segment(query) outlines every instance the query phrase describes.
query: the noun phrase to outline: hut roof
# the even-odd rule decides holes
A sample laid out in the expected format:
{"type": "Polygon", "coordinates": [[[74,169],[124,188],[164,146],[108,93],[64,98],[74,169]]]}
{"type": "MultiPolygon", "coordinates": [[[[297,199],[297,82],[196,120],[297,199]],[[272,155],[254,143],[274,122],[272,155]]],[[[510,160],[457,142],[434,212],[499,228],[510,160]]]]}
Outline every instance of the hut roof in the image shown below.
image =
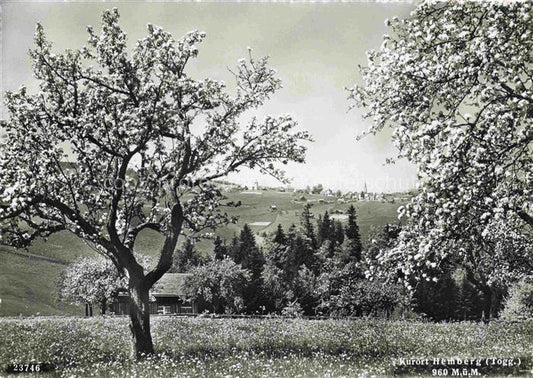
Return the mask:
{"type": "Polygon", "coordinates": [[[165,273],[161,278],[156,284],[153,290],[153,295],[157,297],[158,296],[184,296],[185,294],[184,285],[187,278],[192,276],[192,274],[184,273],[165,273]]]}

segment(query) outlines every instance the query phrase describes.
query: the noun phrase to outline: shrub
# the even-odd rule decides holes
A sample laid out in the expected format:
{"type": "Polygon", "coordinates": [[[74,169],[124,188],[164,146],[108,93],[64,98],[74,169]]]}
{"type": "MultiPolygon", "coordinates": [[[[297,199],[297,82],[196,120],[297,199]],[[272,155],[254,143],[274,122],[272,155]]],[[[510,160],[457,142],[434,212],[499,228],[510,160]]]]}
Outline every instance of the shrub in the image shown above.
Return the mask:
{"type": "Polygon", "coordinates": [[[282,309],[282,315],[285,316],[289,317],[300,318],[302,317],[304,312],[300,304],[296,301],[289,303],[287,306],[282,309]]]}
{"type": "Polygon", "coordinates": [[[244,269],[238,264],[234,263],[229,257],[225,257],[221,260],[213,260],[204,265],[193,268],[190,272],[191,276],[185,283],[185,290],[189,298],[209,306],[214,313],[240,313],[243,308],[243,290],[250,280],[251,276],[248,270],[244,269]]]}
{"type": "Polygon", "coordinates": [[[528,276],[517,282],[511,287],[502,312],[501,317],[506,320],[517,320],[531,318],[533,317],[533,276],[528,276]]]}

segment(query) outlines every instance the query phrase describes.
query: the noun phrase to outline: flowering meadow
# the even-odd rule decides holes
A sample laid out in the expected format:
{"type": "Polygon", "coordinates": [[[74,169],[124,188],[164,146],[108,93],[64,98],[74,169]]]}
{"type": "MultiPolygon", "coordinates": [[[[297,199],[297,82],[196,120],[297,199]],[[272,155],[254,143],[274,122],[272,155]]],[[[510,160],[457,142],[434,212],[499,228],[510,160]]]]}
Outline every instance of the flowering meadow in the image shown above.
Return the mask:
{"type": "Polygon", "coordinates": [[[272,318],[264,319],[223,319],[168,317],[154,317],[152,331],[158,355],[138,363],[131,358],[131,340],[128,319],[119,317],[69,318],[5,318],[0,321],[0,366],[2,373],[6,373],[9,364],[46,363],[53,366],[50,376],[84,377],[88,376],[155,377],[245,377],[249,376],[276,377],[319,377],[390,376],[395,372],[394,362],[401,358],[520,358],[522,365],[512,368],[512,374],[530,367],[533,356],[533,322],[456,323],[437,323],[405,321],[389,321],[373,319],[343,320],[316,320],[272,318]]]}

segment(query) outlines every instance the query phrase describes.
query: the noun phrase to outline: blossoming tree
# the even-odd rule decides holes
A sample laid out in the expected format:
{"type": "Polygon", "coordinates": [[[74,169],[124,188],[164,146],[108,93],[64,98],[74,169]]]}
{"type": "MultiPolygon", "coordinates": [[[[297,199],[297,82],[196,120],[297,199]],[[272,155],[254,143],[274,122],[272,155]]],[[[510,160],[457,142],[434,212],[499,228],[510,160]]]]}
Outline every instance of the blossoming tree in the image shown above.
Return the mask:
{"type": "Polygon", "coordinates": [[[533,8],[530,2],[426,2],[421,5],[405,20],[394,18],[386,23],[392,28],[392,36],[385,35],[380,51],[368,51],[368,66],[361,68],[362,84],[353,88],[351,93],[356,105],[366,108],[366,116],[374,121],[368,133],[375,133],[390,126],[400,158],[406,158],[417,165],[421,191],[400,213],[409,218],[409,224],[401,233],[398,246],[382,253],[382,261],[400,267],[401,273],[409,280],[422,275],[428,279],[445,263],[459,264],[489,297],[493,281],[510,272],[504,268],[530,269],[527,264],[517,264],[516,255],[531,257],[531,235],[533,228],[533,125],[533,55],[533,8]]]}
{"type": "Polygon", "coordinates": [[[88,26],[88,45],[78,50],[68,50],[60,54],[54,53],[41,25],[36,26],[35,49],[31,51],[34,75],[40,81],[40,92],[31,95],[25,88],[6,94],[6,105],[11,117],[1,125],[7,132],[0,145],[0,217],[3,242],[23,247],[38,237],[46,237],[63,230],[74,233],[110,259],[127,280],[131,296],[130,316],[136,356],[154,352],[150,330],[149,289],[169,270],[178,238],[183,230],[194,232],[222,223],[227,219],[217,211],[219,194],[211,181],[245,167],[254,168],[283,179],[283,173],[275,163],[303,162],[305,153],[303,142],[310,139],[305,131],[295,131],[296,123],[288,116],[254,119],[241,129],[240,115],[262,105],[281,85],[273,70],[268,67],[266,58],[240,60],[233,72],[236,82],[235,94],[231,95],[222,82],[210,79],[198,80],[188,76],[186,68],[198,54],[197,46],[206,35],[193,30],[177,41],[159,27],[148,25],[148,34],[128,51],[126,35],[118,25],[119,12],[115,9],[103,12],[100,34],[88,26]],[[163,241],[156,266],[145,273],[134,254],[137,235],[148,228],[162,234],[163,241]],[[63,162],[69,158],[75,160],[70,165],[63,162]]]}
{"type": "Polygon", "coordinates": [[[61,275],[58,284],[58,295],[59,299],[68,301],[78,304],[99,304],[101,309],[101,313],[105,315],[108,300],[118,293],[118,291],[127,287],[127,283],[124,277],[120,275],[109,259],[99,256],[95,258],[85,257],[69,265],[61,275]]]}

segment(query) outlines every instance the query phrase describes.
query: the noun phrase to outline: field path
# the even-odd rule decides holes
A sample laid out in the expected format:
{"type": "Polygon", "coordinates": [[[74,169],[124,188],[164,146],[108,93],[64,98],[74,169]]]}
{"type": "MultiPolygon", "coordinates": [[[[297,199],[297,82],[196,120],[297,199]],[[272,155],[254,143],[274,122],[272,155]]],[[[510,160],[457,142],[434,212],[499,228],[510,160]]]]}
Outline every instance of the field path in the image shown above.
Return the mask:
{"type": "Polygon", "coordinates": [[[67,262],[56,259],[49,257],[30,253],[13,250],[6,249],[1,252],[0,253],[9,253],[17,256],[26,257],[30,259],[35,259],[45,261],[56,264],[63,265],[68,265],[68,263],[67,262]]]}

